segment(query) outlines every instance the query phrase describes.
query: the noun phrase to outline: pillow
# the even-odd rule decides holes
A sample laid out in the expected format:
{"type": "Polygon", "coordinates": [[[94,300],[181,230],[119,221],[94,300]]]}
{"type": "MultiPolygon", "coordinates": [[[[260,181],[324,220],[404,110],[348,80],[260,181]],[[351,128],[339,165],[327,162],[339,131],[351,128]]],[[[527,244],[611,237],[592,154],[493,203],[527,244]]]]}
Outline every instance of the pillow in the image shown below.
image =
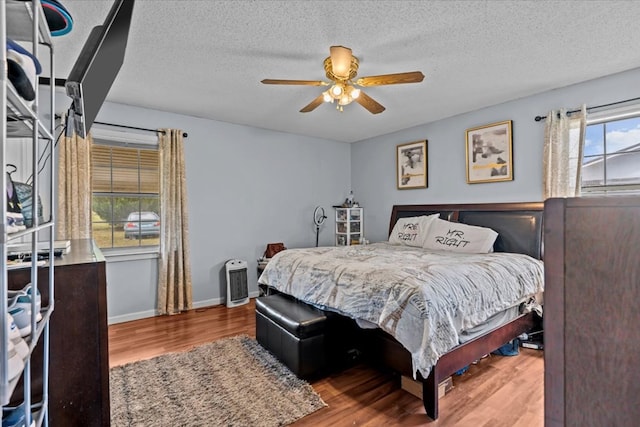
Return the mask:
{"type": "Polygon", "coordinates": [[[389,237],[389,243],[400,245],[418,247],[423,247],[430,224],[435,220],[439,218],[439,213],[414,217],[399,218],[396,223],[389,237]]]}
{"type": "Polygon", "coordinates": [[[499,233],[489,228],[469,225],[447,221],[437,218],[431,223],[423,247],[429,249],[451,251],[469,253],[488,253],[493,251],[493,245],[499,233]]]}

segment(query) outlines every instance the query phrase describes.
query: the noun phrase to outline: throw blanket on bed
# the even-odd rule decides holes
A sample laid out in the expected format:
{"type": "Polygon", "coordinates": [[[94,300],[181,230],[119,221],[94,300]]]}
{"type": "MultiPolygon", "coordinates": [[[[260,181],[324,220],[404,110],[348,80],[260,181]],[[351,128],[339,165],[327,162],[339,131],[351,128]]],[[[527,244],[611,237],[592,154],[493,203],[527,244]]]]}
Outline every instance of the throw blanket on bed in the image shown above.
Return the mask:
{"type": "Polygon", "coordinates": [[[527,255],[506,253],[472,254],[432,251],[419,248],[378,243],[369,245],[291,249],[278,253],[267,265],[258,282],[322,308],[332,309],[357,320],[371,322],[389,333],[412,354],[414,376],[418,370],[425,379],[440,356],[459,344],[459,332],[481,323],[494,314],[525,301],[543,290],[543,263],[527,255]]]}

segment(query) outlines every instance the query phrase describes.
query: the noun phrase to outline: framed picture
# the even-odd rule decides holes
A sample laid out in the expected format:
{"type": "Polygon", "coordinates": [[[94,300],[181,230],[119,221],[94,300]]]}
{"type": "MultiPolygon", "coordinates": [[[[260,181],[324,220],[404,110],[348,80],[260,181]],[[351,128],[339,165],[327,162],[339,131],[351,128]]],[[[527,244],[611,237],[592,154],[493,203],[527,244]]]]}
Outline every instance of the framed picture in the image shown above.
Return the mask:
{"type": "Polygon", "coordinates": [[[396,154],[397,166],[397,189],[427,188],[427,140],[424,140],[405,144],[401,144],[397,146],[396,154]]]}
{"type": "Polygon", "coordinates": [[[474,128],[466,130],[466,169],[467,183],[481,183],[513,180],[512,141],[512,121],[504,121],[474,128]]]}

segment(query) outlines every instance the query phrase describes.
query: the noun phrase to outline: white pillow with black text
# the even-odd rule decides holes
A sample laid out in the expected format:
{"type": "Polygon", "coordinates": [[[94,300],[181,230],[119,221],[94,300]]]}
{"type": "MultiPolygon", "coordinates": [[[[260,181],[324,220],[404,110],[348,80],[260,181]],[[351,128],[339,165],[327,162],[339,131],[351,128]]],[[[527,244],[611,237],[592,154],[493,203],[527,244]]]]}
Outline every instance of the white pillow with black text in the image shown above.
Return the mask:
{"type": "Polygon", "coordinates": [[[389,237],[389,243],[393,244],[416,247],[423,247],[429,228],[432,222],[439,218],[439,213],[436,214],[402,218],[398,219],[389,237]]]}
{"type": "Polygon", "coordinates": [[[498,235],[498,233],[491,229],[486,227],[475,226],[447,221],[438,218],[432,222],[423,246],[426,249],[440,250],[470,253],[488,253],[493,251],[493,245],[498,235]]]}

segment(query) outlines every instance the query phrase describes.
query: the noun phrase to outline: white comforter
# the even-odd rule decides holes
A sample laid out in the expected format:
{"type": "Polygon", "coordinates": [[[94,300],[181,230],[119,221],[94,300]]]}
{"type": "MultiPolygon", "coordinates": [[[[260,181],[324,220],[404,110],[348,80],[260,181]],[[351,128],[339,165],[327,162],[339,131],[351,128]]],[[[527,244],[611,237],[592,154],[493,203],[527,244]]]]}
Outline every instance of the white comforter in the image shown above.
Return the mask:
{"type": "Polygon", "coordinates": [[[384,243],[367,245],[297,249],[288,249],[278,254],[268,263],[258,282],[315,305],[335,310],[359,321],[371,322],[389,333],[412,353],[414,375],[418,370],[425,379],[439,357],[459,344],[459,332],[477,325],[496,313],[530,299],[543,291],[543,262],[525,255],[504,253],[470,254],[433,251],[384,243]]]}

